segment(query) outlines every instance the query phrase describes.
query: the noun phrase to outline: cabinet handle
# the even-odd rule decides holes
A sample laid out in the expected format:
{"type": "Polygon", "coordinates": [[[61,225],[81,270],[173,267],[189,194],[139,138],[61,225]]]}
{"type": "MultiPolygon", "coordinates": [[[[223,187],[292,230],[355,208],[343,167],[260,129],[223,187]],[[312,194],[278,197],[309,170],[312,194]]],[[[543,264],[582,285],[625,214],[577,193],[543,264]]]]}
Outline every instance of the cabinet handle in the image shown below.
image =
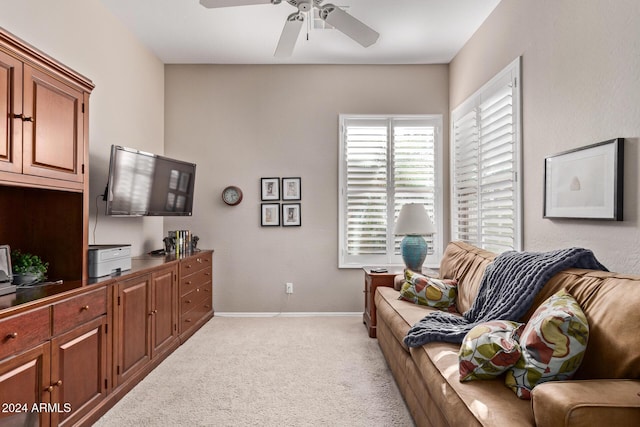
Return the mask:
{"type": "Polygon", "coordinates": [[[153,315],[157,314],[157,310],[152,310],[149,314],[150,316],[153,315]]]}
{"type": "Polygon", "coordinates": [[[29,122],[33,122],[34,121],[32,117],[27,117],[23,114],[22,113],[18,114],[14,114],[13,117],[16,118],[20,119],[23,121],[29,122]]]}
{"type": "Polygon", "coordinates": [[[198,263],[202,263],[203,262],[201,258],[198,258],[196,259],[198,263]]]}
{"type": "Polygon", "coordinates": [[[191,323],[192,321],[190,318],[189,319],[185,319],[185,323],[191,323]]]}
{"type": "Polygon", "coordinates": [[[191,280],[187,281],[184,283],[188,285],[192,284],[191,280]]]}
{"type": "Polygon", "coordinates": [[[46,391],[50,393],[53,391],[53,385],[51,385],[44,390],[45,391],[46,391]]]}
{"type": "Polygon", "coordinates": [[[62,382],[63,384],[62,380],[59,380],[53,385],[59,387],[62,385],[62,382]]]}
{"type": "Polygon", "coordinates": [[[84,305],[86,306],[81,307],[81,311],[85,311],[89,310],[89,305],[84,305]]]}
{"type": "Polygon", "coordinates": [[[211,274],[209,272],[205,272],[204,274],[205,276],[209,276],[211,274]]]}
{"type": "Polygon", "coordinates": [[[13,332],[13,333],[7,335],[7,339],[14,339],[18,337],[18,333],[17,332],[13,332]]]}
{"type": "Polygon", "coordinates": [[[185,300],[186,305],[187,304],[189,304],[193,301],[189,300],[185,300]]]}
{"type": "Polygon", "coordinates": [[[210,307],[207,303],[206,305],[205,303],[204,308],[209,309],[210,307]]]}

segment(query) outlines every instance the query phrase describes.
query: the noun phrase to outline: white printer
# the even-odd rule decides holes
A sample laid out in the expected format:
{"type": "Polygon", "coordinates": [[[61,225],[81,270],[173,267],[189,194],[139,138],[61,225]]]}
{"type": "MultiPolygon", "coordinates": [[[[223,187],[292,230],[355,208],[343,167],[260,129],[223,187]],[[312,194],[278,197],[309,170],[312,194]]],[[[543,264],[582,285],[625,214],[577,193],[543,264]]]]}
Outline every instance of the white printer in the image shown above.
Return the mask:
{"type": "Polygon", "coordinates": [[[131,269],[131,245],[90,245],[88,252],[88,269],[90,278],[96,278],[117,273],[131,269]]]}

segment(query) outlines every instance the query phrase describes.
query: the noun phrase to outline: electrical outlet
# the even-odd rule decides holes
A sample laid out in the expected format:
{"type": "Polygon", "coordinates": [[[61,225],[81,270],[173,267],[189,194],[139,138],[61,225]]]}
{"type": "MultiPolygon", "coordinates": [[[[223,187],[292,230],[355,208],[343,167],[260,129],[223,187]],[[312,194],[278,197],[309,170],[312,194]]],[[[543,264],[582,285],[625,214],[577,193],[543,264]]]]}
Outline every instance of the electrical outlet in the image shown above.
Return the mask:
{"type": "Polygon", "coordinates": [[[285,289],[286,294],[292,294],[293,292],[293,283],[287,281],[285,289]]]}

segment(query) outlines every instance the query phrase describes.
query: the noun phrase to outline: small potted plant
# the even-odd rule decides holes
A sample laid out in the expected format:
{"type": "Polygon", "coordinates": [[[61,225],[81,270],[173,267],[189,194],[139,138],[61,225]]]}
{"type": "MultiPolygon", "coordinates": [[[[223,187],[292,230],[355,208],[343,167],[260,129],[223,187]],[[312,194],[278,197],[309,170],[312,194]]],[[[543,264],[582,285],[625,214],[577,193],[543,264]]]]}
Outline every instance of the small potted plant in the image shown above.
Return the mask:
{"type": "Polygon", "coordinates": [[[33,254],[20,252],[22,251],[17,249],[11,251],[11,259],[13,275],[12,283],[15,285],[30,285],[41,281],[45,279],[48,268],[48,263],[43,261],[39,256],[33,254]]]}

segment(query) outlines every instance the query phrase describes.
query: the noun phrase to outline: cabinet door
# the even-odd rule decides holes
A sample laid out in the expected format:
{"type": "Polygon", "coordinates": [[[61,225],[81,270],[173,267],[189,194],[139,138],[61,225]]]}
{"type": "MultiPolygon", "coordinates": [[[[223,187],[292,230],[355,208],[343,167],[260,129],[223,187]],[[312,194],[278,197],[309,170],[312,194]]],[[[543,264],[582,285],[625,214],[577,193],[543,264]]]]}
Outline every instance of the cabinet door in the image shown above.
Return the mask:
{"type": "Polygon", "coordinates": [[[0,412],[0,424],[5,425],[36,426],[50,426],[50,414],[46,410],[40,411],[33,411],[34,407],[38,409],[40,404],[49,404],[53,389],[50,385],[50,344],[47,342],[17,356],[6,359],[0,363],[0,403],[13,406],[2,406],[7,409],[0,412]]]}
{"type": "Polygon", "coordinates": [[[176,268],[172,267],[152,274],[151,288],[152,308],[151,320],[152,324],[151,332],[152,338],[152,358],[174,342],[177,336],[177,291],[176,268]]]}
{"type": "Polygon", "coordinates": [[[150,323],[149,319],[151,310],[149,299],[150,275],[145,275],[121,282],[118,285],[116,308],[117,318],[116,345],[116,364],[115,368],[117,384],[121,384],[133,375],[147,363],[151,357],[150,323]]]}
{"type": "Polygon", "coordinates": [[[107,390],[107,336],[106,331],[107,317],[103,316],[78,327],[52,340],[51,375],[53,390],[51,399],[53,403],[58,403],[57,411],[52,412],[52,425],[58,425],[73,424],[79,420],[100,402],[105,397],[107,390]]]}
{"type": "Polygon", "coordinates": [[[24,91],[23,106],[25,118],[23,122],[23,173],[26,174],[77,182],[83,182],[84,141],[83,132],[84,121],[83,114],[83,92],[73,86],[61,82],[35,68],[24,65],[24,91]]]}
{"type": "Polygon", "coordinates": [[[22,172],[22,120],[14,116],[22,114],[22,62],[11,56],[0,51],[0,171],[22,172]]]}

